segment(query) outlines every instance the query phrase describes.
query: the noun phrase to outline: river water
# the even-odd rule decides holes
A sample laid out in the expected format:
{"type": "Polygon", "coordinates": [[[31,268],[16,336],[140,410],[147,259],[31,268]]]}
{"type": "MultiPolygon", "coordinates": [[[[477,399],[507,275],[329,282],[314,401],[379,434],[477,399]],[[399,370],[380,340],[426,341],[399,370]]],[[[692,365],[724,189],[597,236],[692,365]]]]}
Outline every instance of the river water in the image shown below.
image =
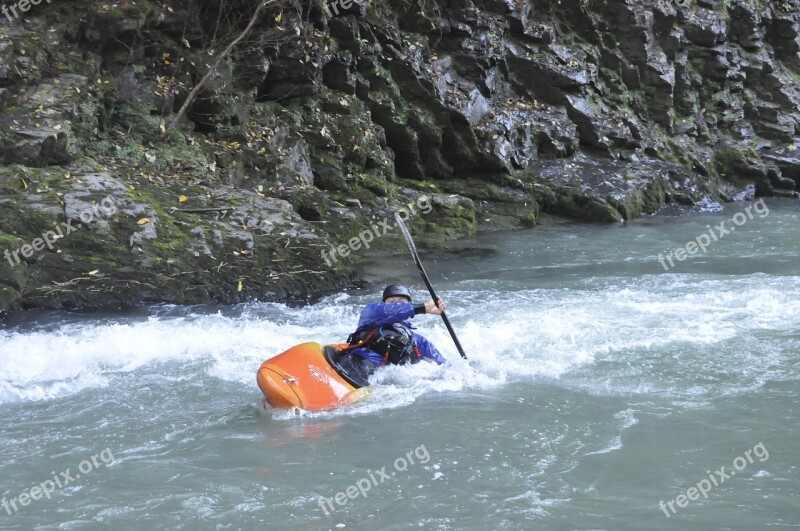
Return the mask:
{"type": "Polygon", "coordinates": [[[425,294],[410,257],[369,262],[365,274],[371,289],[332,296],[306,307],[251,303],[232,307],[152,307],[119,314],[48,312],[10,315],[0,331],[0,464],[0,529],[728,529],[797,528],[800,524],[798,411],[800,407],[800,216],[795,202],[774,200],[741,223],[747,203],[679,216],[662,215],[621,225],[553,224],[531,230],[489,234],[458,242],[459,251],[441,256],[424,251],[422,257],[470,360],[462,362],[439,319],[420,315],[414,321],[452,363],[443,367],[424,364],[378,372],[372,393],[362,402],[331,413],[303,414],[263,411],[254,373],[263,360],[301,341],[340,342],[354,328],[361,306],[376,299],[385,281],[411,282],[417,298],[425,294]],[[716,240],[666,271],[657,255],[683,247],[713,229],[716,240]],[[720,237],[713,226],[723,222],[728,233],[720,237]]]}

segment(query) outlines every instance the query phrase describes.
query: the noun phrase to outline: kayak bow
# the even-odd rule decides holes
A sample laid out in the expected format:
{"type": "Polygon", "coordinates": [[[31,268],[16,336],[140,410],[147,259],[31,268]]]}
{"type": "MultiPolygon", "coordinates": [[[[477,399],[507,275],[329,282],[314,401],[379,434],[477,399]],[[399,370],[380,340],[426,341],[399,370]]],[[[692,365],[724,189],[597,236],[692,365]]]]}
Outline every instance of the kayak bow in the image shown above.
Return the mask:
{"type": "Polygon", "coordinates": [[[330,345],[324,347],[314,341],[295,346],[276,356],[265,361],[260,367],[257,374],[257,382],[265,398],[265,402],[278,409],[297,408],[312,411],[328,410],[355,402],[367,394],[367,373],[345,365],[340,349],[347,345],[330,345]]]}

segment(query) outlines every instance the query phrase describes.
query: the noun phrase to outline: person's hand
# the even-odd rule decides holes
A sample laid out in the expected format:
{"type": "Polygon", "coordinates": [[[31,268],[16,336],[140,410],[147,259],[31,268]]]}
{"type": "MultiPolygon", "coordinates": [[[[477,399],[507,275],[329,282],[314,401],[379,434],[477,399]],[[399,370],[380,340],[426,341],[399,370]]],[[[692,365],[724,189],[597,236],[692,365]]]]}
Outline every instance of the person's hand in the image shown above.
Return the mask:
{"type": "Polygon", "coordinates": [[[445,310],[445,304],[441,297],[437,298],[439,304],[438,308],[432,299],[429,299],[425,304],[426,313],[430,314],[441,315],[445,310]]]}

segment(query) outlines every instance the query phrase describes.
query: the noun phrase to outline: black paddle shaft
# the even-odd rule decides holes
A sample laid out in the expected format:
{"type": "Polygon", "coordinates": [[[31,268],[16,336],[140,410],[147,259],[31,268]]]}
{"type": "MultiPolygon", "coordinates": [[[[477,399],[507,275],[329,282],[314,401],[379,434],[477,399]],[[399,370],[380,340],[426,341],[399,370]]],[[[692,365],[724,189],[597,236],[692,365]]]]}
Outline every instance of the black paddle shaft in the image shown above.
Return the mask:
{"type": "MultiPolygon", "coordinates": [[[[419,258],[414,242],[399,213],[395,213],[397,224],[406,240],[417,267],[428,290],[436,306],[438,307],[438,298],[419,258]]],[[[447,329],[451,336],[462,358],[468,359],[463,349],[447,316],[442,311],[441,316],[447,329]]]]}

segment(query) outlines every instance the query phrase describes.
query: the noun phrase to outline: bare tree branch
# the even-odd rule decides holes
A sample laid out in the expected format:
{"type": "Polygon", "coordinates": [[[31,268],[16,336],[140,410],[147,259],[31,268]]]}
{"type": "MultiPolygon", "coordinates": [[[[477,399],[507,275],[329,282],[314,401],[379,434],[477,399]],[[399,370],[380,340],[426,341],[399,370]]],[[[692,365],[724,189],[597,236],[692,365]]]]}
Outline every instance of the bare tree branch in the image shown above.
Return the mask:
{"type": "Polygon", "coordinates": [[[178,112],[173,118],[165,129],[165,135],[170,133],[184,114],[201,89],[216,70],[220,63],[232,50],[238,43],[244,39],[254,26],[261,12],[268,6],[278,3],[278,0],[262,0],[254,12],[252,17],[247,26],[239,36],[235,39],[221,52],[216,57],[206,73],[190,92],[182,106],[178,112]]]}

